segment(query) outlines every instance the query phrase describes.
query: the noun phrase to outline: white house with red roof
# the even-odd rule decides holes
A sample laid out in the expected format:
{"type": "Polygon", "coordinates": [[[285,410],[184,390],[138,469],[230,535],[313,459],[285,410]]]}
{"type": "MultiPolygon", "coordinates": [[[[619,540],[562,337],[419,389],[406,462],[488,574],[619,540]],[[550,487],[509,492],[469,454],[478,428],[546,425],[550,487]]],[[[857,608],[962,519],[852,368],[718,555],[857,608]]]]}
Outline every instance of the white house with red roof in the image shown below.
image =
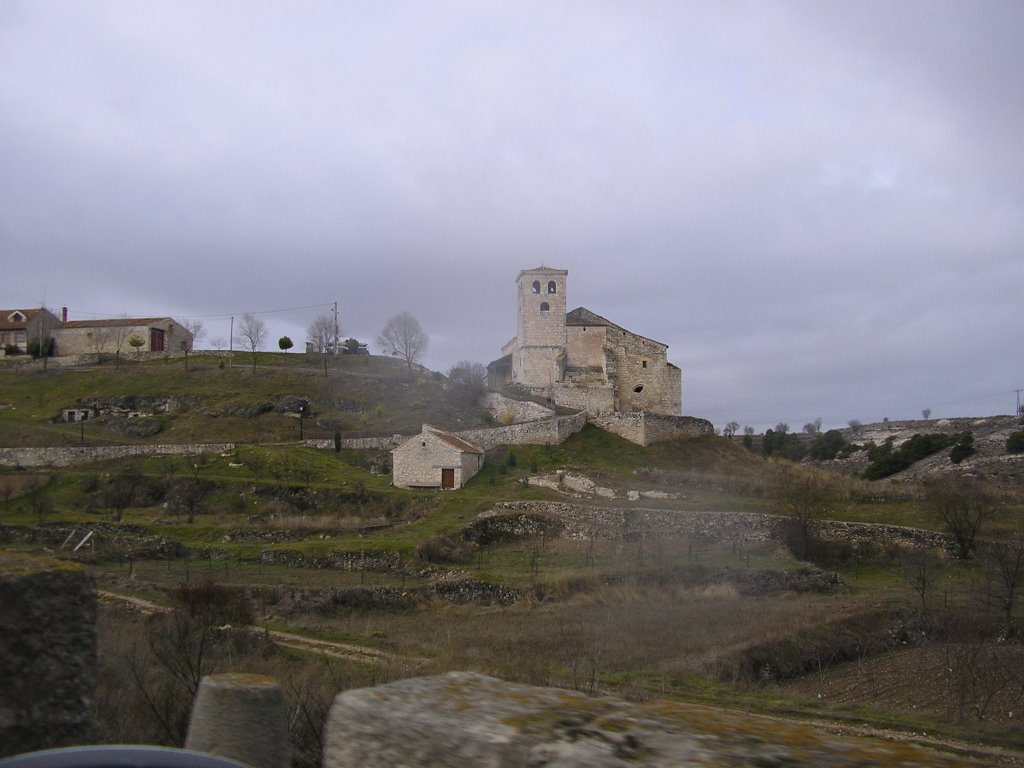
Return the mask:
{"type": "Polygon", "coordinates": [[[484,459],[484,449],[449,432],[424,424],[421,432],[392,450],[393,485],[397,487],[447,490],[460,488],[483,467],[484,459]]]}

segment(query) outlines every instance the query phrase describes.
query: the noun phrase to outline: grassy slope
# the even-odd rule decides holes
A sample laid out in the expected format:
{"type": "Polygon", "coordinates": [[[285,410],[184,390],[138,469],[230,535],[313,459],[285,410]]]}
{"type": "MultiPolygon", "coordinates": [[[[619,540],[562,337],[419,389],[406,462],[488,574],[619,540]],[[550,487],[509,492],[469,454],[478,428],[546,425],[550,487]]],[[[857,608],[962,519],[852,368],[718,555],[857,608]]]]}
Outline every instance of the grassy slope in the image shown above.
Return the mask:
{"type": "Polygon", "coordinates": [[[313,403],[315,414],[307,423],[307,437],[330,437],[336,427],[344,434],[377,434],[414,433],[424,421],[454,430],[482,426],[487,418],[478,408],[462,408],[446,389],[446,379],[438,374],[416,371],[411,377],[403,363],[389,358],[346,356],[331,359],[327,377],[318,361],[303,354],[259,353],[256,373],[237,355],[234,367],[219,367],[220,359],[193,354],[187,371],[182,360],[122,364],[116,368],[111,362],[95,368],[40,371],[23,371],[0,368],[0,406],[13,406],[0,409],[0,446],[54,446],[79,444],[81,426],[50,423],[62,408],[77,406],[82,398],[131,395],[170,396],[190,399],[190,403],[169,414],[157,415],[164,429],[153,437],[137,441],[105,430],[102,419],[85,425],[86,444],[122,444],[128,442],[268,442],[298,439],[296,417],[271,412],[252,418],[225,413],[231,409],[274,400],[285,395],[307,396],[313,403]],[[223,414],[216,417],[199,413],[201,407],[223,414]]]}

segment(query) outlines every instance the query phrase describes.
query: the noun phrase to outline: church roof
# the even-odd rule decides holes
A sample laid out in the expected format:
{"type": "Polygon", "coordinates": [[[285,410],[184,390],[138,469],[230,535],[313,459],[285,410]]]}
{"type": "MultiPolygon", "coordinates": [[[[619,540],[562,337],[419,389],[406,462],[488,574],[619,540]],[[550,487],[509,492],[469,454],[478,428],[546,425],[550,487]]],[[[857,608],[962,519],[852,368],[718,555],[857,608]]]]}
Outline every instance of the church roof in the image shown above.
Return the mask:
{"type": "Polygon", "coordinates": [[[567,313],[566,318],[566,326],[572,326],[607,327],[616,330],[621,331],[646,340],[662,346],[667,349],[667,345],[662,342],[642,336],[631,331],[629,331],[584,307],[580,307],[567,313]]]}
{"type": "Polygon", "coordinates": [[[583,307],[580,307],[567,313],[566,318],[566,326],[604,326],[619,330],[626,330],[603,317],[583,307]]]}

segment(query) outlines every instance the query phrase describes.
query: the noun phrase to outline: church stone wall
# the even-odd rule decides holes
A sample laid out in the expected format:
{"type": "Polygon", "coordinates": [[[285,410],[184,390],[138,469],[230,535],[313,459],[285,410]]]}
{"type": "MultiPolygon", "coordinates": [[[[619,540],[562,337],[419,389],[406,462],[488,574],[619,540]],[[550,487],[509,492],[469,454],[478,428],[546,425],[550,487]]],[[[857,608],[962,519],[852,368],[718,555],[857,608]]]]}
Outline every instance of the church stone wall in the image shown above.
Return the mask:
{"type": "Polygon", "coordinates": [[[618,396],[618,410],[627,412],[642,410],[671,415],[681,415],[681,371],[667,361],[667,347],[663,344],[626,331],[609,329],[609,347],[616,360],[616,373],[618,396]]]}
{"type": "Polygon", "coordinates": [[[570,326],[567,330],[568,356],[568,365],[575,367],[600,367],[605,374],[605,346],[609,329],[599,326],[570,326]]]}

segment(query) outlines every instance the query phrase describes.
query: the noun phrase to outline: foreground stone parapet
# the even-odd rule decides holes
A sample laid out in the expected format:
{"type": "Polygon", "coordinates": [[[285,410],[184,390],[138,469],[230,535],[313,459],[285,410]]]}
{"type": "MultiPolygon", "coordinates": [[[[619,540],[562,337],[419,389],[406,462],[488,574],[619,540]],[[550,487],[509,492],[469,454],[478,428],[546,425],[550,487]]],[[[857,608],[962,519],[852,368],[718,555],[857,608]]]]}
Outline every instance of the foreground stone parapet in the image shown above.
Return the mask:
{"type": "Polygon", "coordinates": [[[260,675],[240,673],[229,673],[203,677],[192,710],[185,747],[191,750],[206,752],[239,761],[257,768],[289,768],[290,760],[286,710],[282,690],[273,678],[260,675]]]}
{"type": "Polygon", "coordinates": [[[95,742],[98,738],[98,728],[91,714],[96,682],[96,594],[92,580],[81,566],[48,558],[0,551],[0,757],[47,748],[95,742]]]}
{"type": "Polygon", "coordinates": [[[943,767],[975,765],[967,760],[934,752],[915,744],[834,735],[808,725],[697,706],[666,702],[638,705],[607,698],[593,698],[565,690],[514,684],[478,674],[454,672],[438,676],[409,679],[381,686],[343,692],[336,697],[325,728],[324,768],[541,768],[563,768],[759,766],[924,766],[943,767]]]}

